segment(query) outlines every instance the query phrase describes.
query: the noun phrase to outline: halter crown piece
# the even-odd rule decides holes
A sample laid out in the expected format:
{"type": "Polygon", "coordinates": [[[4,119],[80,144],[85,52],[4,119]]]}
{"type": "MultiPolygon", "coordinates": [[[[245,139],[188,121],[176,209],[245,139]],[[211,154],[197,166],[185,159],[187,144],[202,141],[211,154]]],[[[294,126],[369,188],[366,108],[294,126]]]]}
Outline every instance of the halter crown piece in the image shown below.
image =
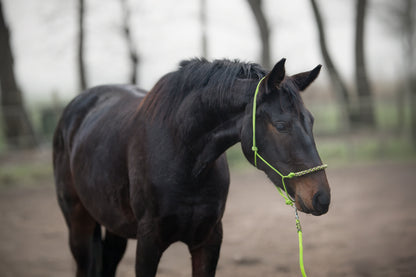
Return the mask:
{"type": "Polygon", "coordinates": [[[327,164],[320,165],[312,168],[297,172],[291,172],[286,175],[283,174],[275,168],[268,162],[258,153],[258,149],[256,145],[255,126],[256,128],[256,108],[257,104],[256,100],[259,89],[261,84],[265,77],[263,77],[258,83],[255,91],[253,103],[253,113],[252,117],[253,135],[253,141],[252,150],[254,153],[254,163],[257,168],[257,157],[261,160],[269,167],[279,175],[282,179],[283,192],[280,187],[276,186],[280,194],[285,200],[286,204],[291,206],[295,208],[295,213],[296,225],[298,234],[299,242],[299,263],[301,271],[303,277],[306,277],[303,261],[303,252],[302,235],[302,231],[298,214],[296,206],[294,205],[295,201],[289,195],[285,183],[285,179],[290,179],[296,177],[298,177],[318,171],[323,170],[327,168],[327,164]]]}

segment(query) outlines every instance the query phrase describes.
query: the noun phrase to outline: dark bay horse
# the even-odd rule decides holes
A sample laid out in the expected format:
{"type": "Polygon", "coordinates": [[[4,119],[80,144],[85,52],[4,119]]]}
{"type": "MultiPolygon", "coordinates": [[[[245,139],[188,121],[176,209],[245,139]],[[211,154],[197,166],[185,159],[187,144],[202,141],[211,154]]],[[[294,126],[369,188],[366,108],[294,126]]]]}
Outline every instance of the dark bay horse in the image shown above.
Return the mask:
{"type": "MultiPolygon", "coordinates": [[[[193,276],[214,276],[222,240],[222,221],[229,185],[229,172],[224,150],[241,141],[242,149],[249,162],[253,163],[251,123],[254,92],[260,79],[266,76],[259,89],[256,114],[257,119],[256,134],[257,145],[262,156],[281,172],[299,171],[321,164],[312,133],[313,117],[303,104],[300,94],[319,74],[320,66],[310,71],[290,76],[285,75],[284,58],[267,74],[259,65],[226,60],[206,61],[201,58],[181,62],[179,69],[162,77],[148,93],[132,86],[109,85],[92,88],[76,97],[65,109],[56,129],[53,142],[53,161],[58,201],[69,229],[69,244],[77,266],[77,276],[114,276],[118,264],[124,254],[128,237],[137,240],[135,276],[155,276],[162,253],[174,242],[181,241],[187,245],[191,254],[193,276]],[[105,227],[105,236],[101,235],[101,226],[105,227]]],[[[330,190],[324,170],[286,181],[288,192],[296,201],[297,208],[304,212],[319,215],[327,212],[330,200],[330,190]]],[[[281,186],[281,178],[260,161],[257,166],[266,173],[276,186],[281,186]]]]}

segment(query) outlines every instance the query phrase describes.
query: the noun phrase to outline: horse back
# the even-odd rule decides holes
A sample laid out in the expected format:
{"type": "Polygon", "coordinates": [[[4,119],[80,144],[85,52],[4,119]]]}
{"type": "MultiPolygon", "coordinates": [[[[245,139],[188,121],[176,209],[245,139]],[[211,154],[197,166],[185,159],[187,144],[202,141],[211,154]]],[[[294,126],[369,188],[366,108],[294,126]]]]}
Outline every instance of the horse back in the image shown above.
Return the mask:
{"type": "MultiPolygon", "coordinates": [[[[114,85],[108,85],[104,86],[98,86],[87,90],[73,99],[65,108],[57,127],[56,133],[63,132],[63,135],[72,146],[74,136],[78,131],[85,119],[95,111],[97,111],[103,116],[105,112],[102,108],[115,108],[117,101],[119,105],[131,103],[131,101],[139,103],[146,93],[145,91],[132,86],[114,85]]],[[[131,113],[126,106],[124,108],[120,106],[120,111],[113,110],[114,115],[123,112],[131,113]]]]}

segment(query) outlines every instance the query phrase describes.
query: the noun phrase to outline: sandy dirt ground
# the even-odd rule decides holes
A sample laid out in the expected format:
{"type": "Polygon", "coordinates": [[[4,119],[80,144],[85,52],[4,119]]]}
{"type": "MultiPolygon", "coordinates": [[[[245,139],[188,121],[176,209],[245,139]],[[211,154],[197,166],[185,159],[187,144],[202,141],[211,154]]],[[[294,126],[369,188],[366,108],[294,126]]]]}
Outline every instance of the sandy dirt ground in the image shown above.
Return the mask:
{"type": "MultiPolygon", "coordinates": [[[[354,165],[327,169],[332,191],[332,201],[329,213],[320,217],[300,214],[304,233],[304,245],[305,265],[308,276],[416,276],[416,162],[408,162],[360,166],[354,165]]],[[[217,276],[300,276],[298,265],[298,245],[293,210],[285,205],[279,194],[262,172],[252,169],[232,173],[232,182],[224,220],[224,238],[217,276]]],[[[48,179],[44,184],[33,186],[23,185],[0,188],[0,276],[6,277],[27,276],[39,277],[52,276],[74,276],[75,268],[67,243],[67,230],[56,201],[52,180],[48,179]]],[[[190,256],[183,244],[178,243],[171,246],[165,253],[159,266],[158,276],[191,276],[190,256]]],[[[131,239],[126,253],[118,270],[117,276],[134,276],[134,262],[135,242],[131,239]]]]}

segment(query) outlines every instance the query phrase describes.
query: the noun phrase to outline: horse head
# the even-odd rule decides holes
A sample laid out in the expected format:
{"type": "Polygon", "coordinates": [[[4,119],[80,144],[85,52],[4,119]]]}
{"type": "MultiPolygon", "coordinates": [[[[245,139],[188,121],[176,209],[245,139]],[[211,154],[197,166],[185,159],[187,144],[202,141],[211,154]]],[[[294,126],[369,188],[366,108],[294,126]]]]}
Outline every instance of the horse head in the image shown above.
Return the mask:
{"type": "MultiPolygon", "coordinates": [[[[305,90],[315,79],[319,74],[321,66],[319,65],[312,70],[291,76],[285,75],[285,59],[281,59],[274,67],[271,72],[267,74],[260,84],[256,100],[255,119],[255,139],[258,152],[264,159],[280,172],[285,175],[291,172],[297,172],[318,166],[322,163],[316,147],[312,130],[314,120],[312,114],[307,110],[302,101],[300,92],[305,90]]],[[[296,207],[301,211],[315,215],[320,215],[327,212],[330,204],[330,190],[325,171],[320,170],[306,175],[289,179],[285,182],[288,194],[295,200],[296,207]]],[[[254,164],[254,155],[252,150],[253,142],[253,105],[248,105],[244,119],[241,134],[241,143],[244,154],[250,163],[254,164]]],[[[274,184],[279,187],[283,186],[281,177],[263,161],[257,161],[256,166],[265,172],[274,184]]]]}

